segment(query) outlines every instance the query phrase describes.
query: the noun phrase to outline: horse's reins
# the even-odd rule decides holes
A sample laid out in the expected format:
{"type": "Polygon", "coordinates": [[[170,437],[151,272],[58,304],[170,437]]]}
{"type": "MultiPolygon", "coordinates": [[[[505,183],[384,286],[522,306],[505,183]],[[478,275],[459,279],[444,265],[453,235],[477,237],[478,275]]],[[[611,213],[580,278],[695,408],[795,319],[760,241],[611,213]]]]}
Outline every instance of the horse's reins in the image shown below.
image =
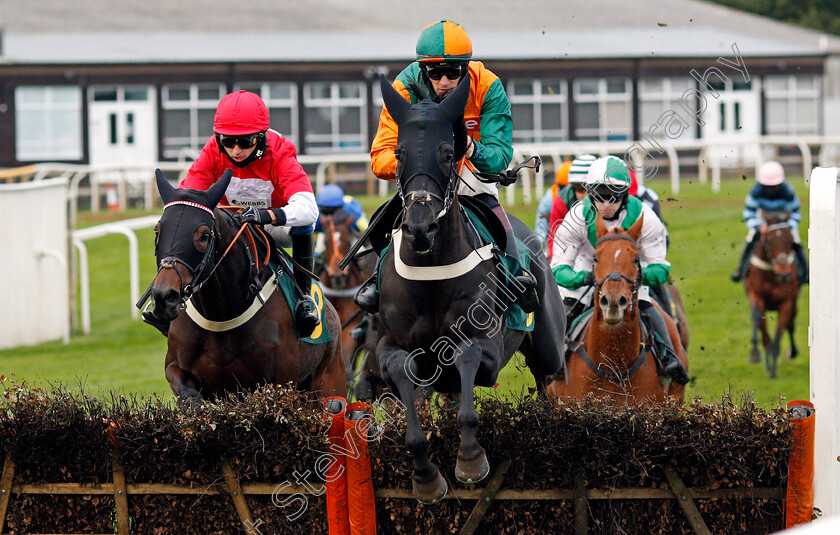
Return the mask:
{"type": "MultiPolygon", "coordinates": [[[[172,256],[167,256],[162,259],[158,268],[157,275],[163,269],[173,268],[179,278],[179,283],[182,308],[210,277],[227,255],[241,235],[245,233],[257,258],[255,263],[251,256],[250,249],[246,244],[246,249],[251,267],[255,269],[256,273],[255,277],[258,282],[258,270],[259,258],[255,240],[249,228],[249,223],[243,223],[234,237],[219,259],[210,270],[206,271],[209,261],[215,252],[216,244],[218,237],[215,228],[211,228],[211,239],[200,263],[194,268],[179,258],[172,256]],[[183,278],[176,266],[179,262],[183,265],[193,274],[193,284],[184,285],[183,278]]],[[[164,210],[168,207],[175,204],[183,204],[203,209],[209,212],[215,221],[215,213],[210,209],[194,203],[179,201],[175,201],[164,206],[164,210]]],[[[150,295],[154,284],[154,279],[136,304],[137,308],[141,308],[150,295]]],[[[249,291],[254,292],[263,301],[260,292],[263,285],[254,283],[249,287],[249,291]]],[[[268,265],[270,257],[270,247],[267,247],[267,252],[263,264],[268,265]]],[[[265,242],[269,243],[264,233],[258,227],[254,226],[265,242]]],[[[220,208],[242,208],[229,206],[220,206],[220,208]]]]}

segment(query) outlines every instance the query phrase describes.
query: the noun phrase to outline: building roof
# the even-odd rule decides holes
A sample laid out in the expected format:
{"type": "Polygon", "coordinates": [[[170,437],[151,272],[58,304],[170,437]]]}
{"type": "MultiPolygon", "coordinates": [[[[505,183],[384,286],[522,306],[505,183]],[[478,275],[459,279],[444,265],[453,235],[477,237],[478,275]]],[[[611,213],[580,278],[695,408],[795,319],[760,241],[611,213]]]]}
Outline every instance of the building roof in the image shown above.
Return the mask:
{"type": "Polygon", "coordinates": [[[768,57],[815,56],[840,53],[840,38],[698,0],[651,0],[633,4],[620,0],[458,0],[428,0],[408,2],[401,0],[250,0],[244,5],[196,0],[123,0],[85,0],[79,3],[62,0],[4,0],[0,24],[3,28],[1,64],[68,64],[222,62],[406,61],[414,58],[414,45],[422,27],[444,17],[461,23],[471,34],[476,58],[490,60],[633,58],[732,57],[734,43],[743,57],[768,57]]]}

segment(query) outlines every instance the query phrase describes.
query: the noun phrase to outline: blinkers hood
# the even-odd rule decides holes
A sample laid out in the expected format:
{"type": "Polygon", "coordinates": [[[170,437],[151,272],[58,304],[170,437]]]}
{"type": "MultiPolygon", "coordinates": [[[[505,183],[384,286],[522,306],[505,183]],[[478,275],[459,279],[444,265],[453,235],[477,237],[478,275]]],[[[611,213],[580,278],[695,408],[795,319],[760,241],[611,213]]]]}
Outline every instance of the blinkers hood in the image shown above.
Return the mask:
{"type": "Polygon", "coordinates": [[[454,144],[455,146],[454,125],[463,118],[464,111],[470,92],[470,76],[465,77],[452,93],[438,103],[425,99],[413,105],[389,84],[384,76],[380,76],[380,83],[383,98],[386,108],[398,126],[398,140],[396,148],[398,163],[397,179],[402,190],[406,192],[408,183],[414,177],[420,175],[430,176],[439,186],[442,192],[449,192],[455,164],[454,144]],[[405,146],[412,146],[415,150],[405,151],[405,146]],[[442,139],[447,141],[441,144],[433,144],[442,139]]]}
{"type": "Polygon", "coordinates": [[[199,278],[200,273],[212,251],[214,240],[209,243],[207,251],[201,252],[194,246],[193,237],[196,229],[203,225],[207,226],[213,232],[215,219],[213,210],[222,198],[233,174],[230,169],[226,170],[220,179],[207,190],[183,189],[172,187],[159,169],[156,172],[157,186],[164,204],[164,209],[159,224],[156,248],[156,256],[159,266],[163,259],[172,257],[180,261],[193,272],[194,277],[199,278]]]}

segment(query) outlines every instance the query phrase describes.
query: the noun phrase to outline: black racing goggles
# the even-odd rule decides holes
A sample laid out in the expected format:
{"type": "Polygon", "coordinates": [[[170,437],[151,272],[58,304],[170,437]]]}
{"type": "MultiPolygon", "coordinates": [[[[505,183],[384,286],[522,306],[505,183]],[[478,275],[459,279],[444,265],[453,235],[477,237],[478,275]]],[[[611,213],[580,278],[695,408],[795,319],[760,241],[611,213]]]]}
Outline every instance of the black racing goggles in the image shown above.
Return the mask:
{"type": "Polygon", "coordinates": [[[218,134],[219,143],[223,146],[231,149],[238,145],[243,149],[248,149],[256,146],[260,139],[264,136],[264,132],[258,132],[258,133],[246,135],[228,135],[218,134]]]}
{"type": "Polygon", "coordinates": [[[595,186],[589,186],[587,189],[592,200],[599,203],[612,204],[620,202],[627,196],[627,188],[621,188],[616,186],[604,185],[597,185],[595,186]]]}
{"type": "Polygon", "coordinates": [[[450,80],[458,80],[463,76],[466,65],[460,64],[440,64],[436,65],[424,65],[425,72],[429,79],[437,81],[441,80],[445,76],[450,80]]]}

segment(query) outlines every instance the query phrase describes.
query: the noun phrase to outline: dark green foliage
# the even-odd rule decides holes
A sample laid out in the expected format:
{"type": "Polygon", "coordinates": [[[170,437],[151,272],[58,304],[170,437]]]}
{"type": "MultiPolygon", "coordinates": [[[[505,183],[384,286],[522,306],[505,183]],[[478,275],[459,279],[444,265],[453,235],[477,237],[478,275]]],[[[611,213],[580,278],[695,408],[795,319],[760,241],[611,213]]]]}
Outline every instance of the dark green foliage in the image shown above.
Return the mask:
{"type": "Polygon", "coordinates": [[[840,35],[840,3],[835,0],[712,0],[713,2],[756,14],[767,16],[778,20],[829,33],[840,35]]]}
{"type": "MultiPolygon", "coordinates": [[[[112,477],[111,456],[115,446],[124,466],[127,484],[160,483],[203,488],[205,495],[130,495],[128,500],[135,533],[237,533],[241,528],[217,461],[226,455],[241,481],[276,485],[293,479],[292,472],[315,472],[316,461],[326,449],[324,420],[303,395],[287,388],[269,386],[197,409],[180,409],[156,398],[141,400],[115,395],[103,401],[59,388],[47,392],[6,381],[0,408],[0,458],[10,453],[16,462],[15,483],[109,483],[112,477]]],[[[575,471],[582,470],[587,488],[667,488],[661,466],[670,461],[688,487],[717,488],[765,487],[784,488],[792,434],[784,409],[761,410],[751,399],[742,399],[737,407],[728,397],[718,404],[665,405],[634,408],[598,400],[558,404],[526,397],[513,403],[484,398],[477,402],[481,420],[478,436],[494,468],[507,458],[513,461],[503,489],[551,490],[571,488],[575,471]]],[[[10,533],[47,532],[112,532],[112,496],[13,495],[6,521],[10,533]]],[[[676,500],[593,500],[589,502],[590,533],[690,533],[690,527],[676,500]]],[[[476,502],[472,500],[445,500],[436,506],[422,506],[412,499],[377,499],[377,516],[381,533],[458,533],[476,502]]],[[[478,533],[574,533],[574,502],[536,501],[495,501],[478,533]]],[[[769,533],[784,526],[780,500],[716,499],[696,502],[712,533],[769,533]]],[[[412,463],[404,443],[405,416],[387,405],[383,436],[369,444],[375,488],[410,488],[412,463]]],[[[327,533],[324,497],[309,496],[306,512],[294,522],[285,517],[291,512],[275,506],[267,494],[246,497],[254,519],[262,520],[262,533],[327,533]]],[[[421,421],[430,440],[429,455],[441,468],[453,489],[463,488],[452,476],[458,441],[456,412],[423,410],[421,421]]]]}

